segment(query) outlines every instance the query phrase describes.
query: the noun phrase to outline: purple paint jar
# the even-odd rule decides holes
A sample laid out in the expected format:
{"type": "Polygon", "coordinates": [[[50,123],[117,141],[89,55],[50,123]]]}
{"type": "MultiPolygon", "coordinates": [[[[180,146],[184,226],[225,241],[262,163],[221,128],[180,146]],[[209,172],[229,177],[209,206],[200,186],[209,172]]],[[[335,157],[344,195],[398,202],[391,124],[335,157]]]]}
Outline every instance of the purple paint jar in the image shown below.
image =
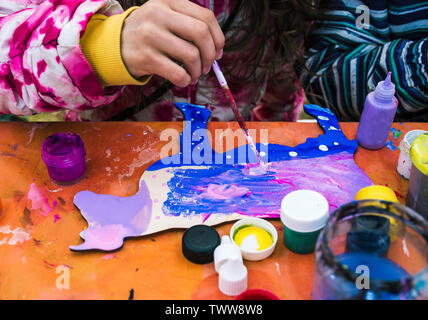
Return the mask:
{"type": "Polygon", "coordinates": [[[85,156],[86,154],[83,142],[78,134],[67,132],[63,132],[52,135],[45,139],[42,144],[42,159],[46,165],[50,178],[56,183],[62,185],[70,185],[78,182],[85,172],[85,156]]]}

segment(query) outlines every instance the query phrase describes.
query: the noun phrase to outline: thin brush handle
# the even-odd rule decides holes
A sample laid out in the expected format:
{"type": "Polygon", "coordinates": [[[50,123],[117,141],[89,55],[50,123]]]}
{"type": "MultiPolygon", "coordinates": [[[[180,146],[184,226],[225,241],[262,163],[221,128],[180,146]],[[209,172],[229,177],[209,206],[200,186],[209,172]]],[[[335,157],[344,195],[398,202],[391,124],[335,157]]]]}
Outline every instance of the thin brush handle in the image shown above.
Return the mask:
{"type": "Polygon", "coordinates": [[[226,80],[216,60],[212,66],[218,80],[230,103],[232,110],[239,125],[243,131],[250,146],[257,158],[259,164],[263,162],[258,152],[253,140],[249,134],[249,131],[246,125],[246,123],[241,114],[238,108],[235,100],[229,88],[226,80]]]}
{"type": "Polygon", "coordinates": [[[215,59],[212,67],[217,78],[221,87],[229,89],[228,86],[227,82],[219,66],[217,61],[215,59]]]}
{"type": "Polygon", "coordinates": [[[248,134],[248,129],[242,116],[233,97],[229,88],[226,80],[216,60],[214,60],[214,62],[212,66],[215,74],[218,80],[220,85],[224,91],[229,101],[230,101],[232,110],[241,128],[247,136],[248,134]]]}

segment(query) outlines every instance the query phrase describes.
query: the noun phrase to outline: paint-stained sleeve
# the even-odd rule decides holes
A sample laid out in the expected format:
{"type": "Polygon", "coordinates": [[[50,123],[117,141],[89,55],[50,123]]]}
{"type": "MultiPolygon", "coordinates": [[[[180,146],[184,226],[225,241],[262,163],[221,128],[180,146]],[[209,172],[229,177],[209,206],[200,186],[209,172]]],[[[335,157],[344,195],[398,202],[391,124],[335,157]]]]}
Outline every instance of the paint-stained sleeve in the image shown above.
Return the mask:
{"type": "Polygon", "coordinates": [[[342,120],[359,120],[367,94],[375,89],[378,82],[384,79],[390,70],[396,87],[399,103],[396,120],[428,121],[428,40],[426,31],[428,27],[428,2],[419,0],[416,4],[401,1],[393,8],[384,1],[355,0],[351,1],[331,0],[319,20],[314,23],[310,38],[306,45],[309,48],[306,55],[307,66],[310,71],[305,73],[302,82],[305,88],[309,101],[330,108],[342,120]]]}
{"type": "Polygon", "coordinates": [[[79,41],[90,18],[98,11],[106,16],[124,12],[116,0],[8,0],[0,2],[0,113],[4,114],[27,115],[64,109],[75,111],[89,110],[110,103],[121,93],[122,87],[110,87],[105,90],[82,52],[79,41]]]}

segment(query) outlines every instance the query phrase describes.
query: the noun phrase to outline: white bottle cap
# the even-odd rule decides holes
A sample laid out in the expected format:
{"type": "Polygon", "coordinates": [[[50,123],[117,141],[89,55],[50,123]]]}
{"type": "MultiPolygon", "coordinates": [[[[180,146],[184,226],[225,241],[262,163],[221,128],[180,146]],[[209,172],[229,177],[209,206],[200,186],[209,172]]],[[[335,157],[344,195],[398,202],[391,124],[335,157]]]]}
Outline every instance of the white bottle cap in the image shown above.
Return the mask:
{"type": "Polygon", "coordinates": [[[281,205],[281,222],[288,228],[297,232],[314,232],[324,227],[329,217],[329,206],[327,201],[323,195],[315,191],[309,190],[297,190],[286,195],[283,199],[281,205]]]}
{"type": "Polygon", "coordinates": [[[244,265],[242,261],[242,256],[240,260],[236,254],[233,258],[229,259],[220,267],[219,272],[219,288],[222,293],[229,296],[236,296],[242,293],[247,289],[247,269],[244,265]]]}
{"type": "Polygon", "coordinates": [[[237,257],[241,259],[242,262],[242,255],[240,247],[235,243],[231,241],[230,237],[226,235],[224,235],[221,239],[221,244],[215,249],[214,254],[214,263],[216,272],[218,273],[222,265],[229,259],[236,256],[237,257]]]}

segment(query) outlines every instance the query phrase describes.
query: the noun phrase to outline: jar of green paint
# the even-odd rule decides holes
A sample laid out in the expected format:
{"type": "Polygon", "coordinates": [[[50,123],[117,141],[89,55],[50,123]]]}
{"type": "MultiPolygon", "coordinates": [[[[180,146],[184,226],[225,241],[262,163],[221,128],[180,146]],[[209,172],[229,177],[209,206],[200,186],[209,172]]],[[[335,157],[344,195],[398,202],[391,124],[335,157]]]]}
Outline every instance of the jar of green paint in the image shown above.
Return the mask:
{"type": "Polygon", "coordinates": [[[321,231],[324,227],[329,217],[329,206],[327,201],[323,195],[315,191],[309,190],[297,190],[286,195],[282,201],[281,206],[281,220],[284,226],[284,243],[288,249],[299,254],[305,254],[313,252],[315,248],[316,242],[321,231]]]}

